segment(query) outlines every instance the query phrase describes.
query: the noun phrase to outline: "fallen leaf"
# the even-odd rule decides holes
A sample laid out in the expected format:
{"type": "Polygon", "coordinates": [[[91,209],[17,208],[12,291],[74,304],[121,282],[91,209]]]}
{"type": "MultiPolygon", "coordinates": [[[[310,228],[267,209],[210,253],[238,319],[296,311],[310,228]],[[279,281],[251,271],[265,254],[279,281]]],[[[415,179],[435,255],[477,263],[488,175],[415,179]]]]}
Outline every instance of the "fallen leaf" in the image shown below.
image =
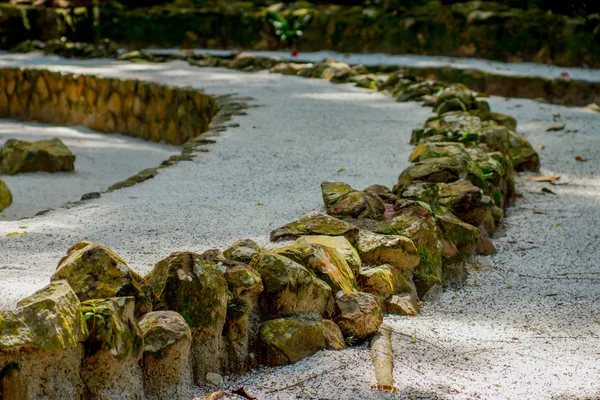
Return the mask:
{"type": "Polygon", "coordinates": [[[564,225],[561,223],[557,223],[556,225],[557,227],[561,227],[564,225]]]}
{"type": "Polygon", "coordinates": [[[23,231],[25,232],[11,232],[6,234],[5,237],[15,236],[19,236],[27,234],[27,231],[23,231]]]}
{"type": "Polygon", "coordinates": [[[546,129],[547,132],[554,131],[560,131],[564,129],[566,125],[564,124],[562,125],[554,125],[546,129]]]}
{"type": "Polygon", "coordinates": [[[570,77],[570,74],[566,71],[562,71],[560,74],[561,77],[570,77]]]}
{"type": "Polygon", "coordinates": [[[252,400],[252,399],[256,399],[256,396],[254,396],[250,394],[246,391],[244,387],[241,387],[237,389],[232,391],[232,393],[236,394],[245,398],[252,400]]]}
{"type": "Polygon", "coordinates": [[[538,150],[542,150],[546,147],[543,145],[539,145],[537,146],[538,150]]]}
{"type": "Polygon", "coordinates": [[[341,168],[336,172],[340,173],[345,171],[347,169],[343,168],[341,168]]]}
{"type": "Polygon", "coordinates": [[[287,169],[289,168],[288,165],[286,165],[282,168],[287,169]]]}
{"type": "Polygon", "coordinates": [[[533,214],[544,215],[547,213],[545,212],[535,210],[534,209],[533,214]]]}
{"type": "Polygon", "coordinates": [[[523,107],[522,104],[519,104],[515,105],[515,108],[522,108],[523,107]]]}
{"type": "Polygon", "coordinates": [[[256,203],[256,206],[262,206],[265,204],[258,202],[260,203],[256,203]]]}
{"type": "Polygon", "coordinates": [[[417,343],[417,339],[416,335],[412,335],[411,338],[411,343],[417,343]]]}
{"type": "Polygon", "coordinates": [[[478,270],[481,268],[478,266],[472,266],[471,269],[474,270],[478,270]]]}
{"type": "Polygon", "coordinates": [[[528,178],[529,181],[538,182],[555,182],[559,180],[560,178],[560,176],[536,176],[528,178]]]}
{"type": "Polygon", "coordinates": [[[576,156],[575,159],[576,161],[583,162],[587,162],[588,160],[583,158],[580,156],[576,156]]]}
{"type": "Polygon", "coordinates": [[[557,114],[553,114],[553,118],[560,118],[561,116],[561,114],[559,113],[555,113],[557,114]]]}
{"type": "Polygon", "coordinates": [[[28,227],[26,225],[22,225],[18,227],[21,229],[25,229],[28,227]]]}
{"type": "Polygon", "coordinates": [[[216,400],[224,397],[225,395],[225,393],[221,391],[217,392],[215,392],[210,394],[206,396],[204,400],[216,400]]]}

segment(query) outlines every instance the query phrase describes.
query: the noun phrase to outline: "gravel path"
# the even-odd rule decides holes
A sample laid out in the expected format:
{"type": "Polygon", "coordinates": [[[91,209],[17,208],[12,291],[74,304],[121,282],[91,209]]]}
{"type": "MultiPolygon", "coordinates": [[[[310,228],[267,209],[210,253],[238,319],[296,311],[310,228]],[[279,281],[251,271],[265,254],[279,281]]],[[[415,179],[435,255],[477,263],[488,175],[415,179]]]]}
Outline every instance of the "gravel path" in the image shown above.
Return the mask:
{"type": "MultiPolygon", "coordinates": [[[[20,298],[45,285],[61,256],[72,243],[85,239],[107,244],[121,254],[137,272],[147,273],[158,260],[176,250],[203,250],[213,247],[223,248],[240,237],[250,237],[265,243],[270,230],[292,220],[307,210],[322,209],[319,186],[322,180],[342,180],[360,189],[377,182],[391,186],[408,163],[410,131],[431,115],[431,110],[412,103],[397,103],[383,95],[345,85],[333,85],[325,81],[281,76],[263,72],[248,74],[222,69],[197,69],[180,62],[156,65],[128,64],[97,60],[52,68],[149,79],[203,88],[209,93],[235,93],[256,98],[247,116],[235,118],[240,127],[228,130],[207,153],[201,153],[195,160],[162,170],[156,178],[69,209],[59,209],[27,221],[27,235],[3,237],[8,232],[18,231],[23,222],[0,222],[0,306],[11,307],[20,298]]],[[[503,399],[600,398],[600,288],[600,211],[600,155],[599,114],[584,108],[568,108],[522,100],[491,97],[492,110],[516,116],[521,131],[541,150],[542,174],[562,176],[557,186],[526,181],[526,174],[519,177],[520,198],[495,240],[499,255],[478,260],[465,287],[447,290],[416,318],[387,317],[385,321],[397,331],[417,338],[416,344],[402,334],[392,335],[396,359],[394,374],[401,397],[453,399],[503,399]],[[566,123],[565,131],[545,132],[558,112],[566,123]],[[582,156],[588,162],[576,162],[575,157],[582,156]],[[555,193],[542,194],[542,186],[555,193]]],[[[261,399],[329,398],[336,399],[388,399],[398,395],[369,391],[369,386],[375,383],[367,347],[359,347],[340,352],[323,351],[294,365],[276,369],[265,368],[224,382],[232,388],[243,386],[261,399]],[[298,383],[289,390],[273,390],[298,383]]],[[[55,63],[56,57],[0,56],[0,65],[55,63]]]]}

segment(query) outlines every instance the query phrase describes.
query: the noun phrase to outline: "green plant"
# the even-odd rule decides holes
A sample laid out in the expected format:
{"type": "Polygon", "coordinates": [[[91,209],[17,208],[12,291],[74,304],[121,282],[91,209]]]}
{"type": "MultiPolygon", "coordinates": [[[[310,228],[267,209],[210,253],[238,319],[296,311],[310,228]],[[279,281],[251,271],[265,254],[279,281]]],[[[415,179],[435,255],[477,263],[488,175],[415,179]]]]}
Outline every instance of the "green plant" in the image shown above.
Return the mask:
{"type": "Polygon", "coordinates": [[[99,300],[90,300],[85,303],[82,307],[82,321],[86,322],[88,319],[93,318],[92,323],[92,329],[96,329],[96,321],[100,321],[101,327],[106,323],[106,319],[111,311],[114,311],[113,307],[102,300],[98,299],[99,300]]]}
{"type": "Polygon", "coordinates": [[[357,344],[358,343],[358,339],[356,337],[352,336],[349,336],[344,339],[347,346],[353,346],[357,344]]]}
{"type": "Polygon", "coordinates": [[[275,33],[281,42],[286,42],[289,44],[293,44],[295,40],[303,35],[302,27],[310,18],[310,14],[305,15],[302,19],[288,19],[274,12],[269,12],[269,18],[275,30],[275,33]]]}

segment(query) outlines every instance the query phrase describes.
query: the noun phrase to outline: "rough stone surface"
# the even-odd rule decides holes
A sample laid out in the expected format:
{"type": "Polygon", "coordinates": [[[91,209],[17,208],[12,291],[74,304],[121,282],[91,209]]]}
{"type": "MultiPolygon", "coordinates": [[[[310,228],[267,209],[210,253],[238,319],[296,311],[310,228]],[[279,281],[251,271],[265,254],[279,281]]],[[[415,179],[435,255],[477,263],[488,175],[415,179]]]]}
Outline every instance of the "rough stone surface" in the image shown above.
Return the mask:
{"type": "Polygon", "coordinates": [[[261,276],[264,287],[260,300],[260,304],[262,315],[267,318],[280,317],[308,314],[317,314],[327,318],[333,311],[333,300],[331,288],[323,281],[314,276],[308,269],[286,257],[275,253],[263,252],[252,261],[251,265],[261,276]]]}
{"type": "Polygon", "coordinates": [[[75,244],[67,251],[67,255],[59,261],[56,271],[52,276],[53,281],[63,279],[67,280],[81,301],[92,299],[98,299],[127,296],[132,296],[136,298],[135,307],[137,316],[141,315],[151,310],[151,296],[144,280],[136,273],[129,268],[124,260],[111,249],[103,245],[84,241],[75,244]]]}
{"type": "Polygon", "coordinates": [[[65,280],[54,282],[30,296],[20,301],[16,310],[0,311],[0,394],[6,399],[36,399],[40,398],[61,399],[77,399],[83,392],[83,386],[79,373],[83,351],[83,342],[88,334],[87,327],[82,322],[79,300],[65,280]]]}
{"type": "Polygon", "coordinates": [[[318,351],[326,349],[335,350],[341,350],[345,348],[345,342],[339,327],[333,321],[303,317],[292,317],[272,320],[262,323],[259,335],[261,351],[261,359],[265,364],[273,366],[291,364],[310,356],[318,351]]]}
{"type": "Polygon", "coordinates": [[[224,257],[234,261],[238,261],[248,264],[252,259],[258,252],[260,248],[257,243],[252,240],[248,239],[242,239],[235,242],[223,252],[224,257]]]}
{"type": "Polygon", "coordinates": [[[419,307],[418,301],[414,293],[402,293],[391,296],[385,300],[385,312],[392,314],[409,315],[413,316],[418,315],[419,307]]]}
{"type": "Polygon", "coordinates": [[[12,204],[12,194],[10,190],[4,181],[0,179],[0,211],[4,210],[6,208],[10,205],[12,204]]]}
{"type": "Polygon", "coordinates": [[[189,395],[189,387],[193,382],[190,353],[191,342],[192,338],[191,331],[188,325],[178,312],[171,311],[156,311],[145,314],[140,320],[139,325],[144,343],[142,365],[144,380],[144,390],[147,397],[151,399],[182,399],[189,395]]]}
{"type": "Polygon", "coordinates": [[[177,252],[158,262],[154,268],[145,278],[148,283],[153,289],[155,297],[154,310],[171,310],[180,313],[192,330],[192,364],[195,382],[203,381],[207,372],[220,372],[221,366],[223,339],[222,333],[227,313],[227,302],[231,295],[224,274],[225,266],[214,261],[208,256],[204,257],[196,253],[190,252],[177,252]]]}
{"type": "Polygon", "coordinates": [[[82,364],[81,373],[87,392],[92,398],[106,400],[117,398],[127,400],[144,399],[143,378],[142,370],[139,365],[144,346],[143,337],[134,314],[134,307],[135,299],[131,297],[119,297],[117,298],[88,300],[82,303],[81,308],[84,316],[90,316],[86,321],[90,334],[85,343],[85,356],[82,364]]]}
{"type": "Polygon", "coordinates": [[[347,292],[353,291],[356,287],[356,282],[353,270],[346,261],[344,254],[332,247],[307,242],[304,236],[296,241],[294,245],[282,248],[276,249],[275,252],[288,258],[304,266],[309,270],[314,272],[316,276],[324,281],[332,288],[334,292],[340,290],[347,292]]]}
{"type": "Polygon", "coordinates": [[[308,235],[345,236],[352,244],[358,234],[358,230],[355,226],[338,219],[319,212],[311,212],[304,215],[299,219],[273,231],[270,236],[272,241],[291,239],[295,239],[301,236],[308,235]]]}
{"type": "Polygon", "coordinates": [[[7,141],[0,150],[0,173],[11,175],[18,173],[35,172],[60,172],[73,171],[74,167],[75,157],[59,138],[34,142],[29,142],[13,139],[7,141]]]}
{"type": "Polygon", "coordinates": [[[395,235],[383,235],[361,230],[357,239],[356,248],[364,265],[373,265],[390,264],[399,269],[404,270],[413,270],[420,262],[419,256],[416,248],[413,242],[407,237],[395,235]]]}
{"type": "Polygon", "coordinates": [[[338,292],[335,297],[336,305],[336,315],[334,319],[335,323],[340,327],[345,337],[352,337],[361,340],[367,339],[377,331],[383,320],[383,314],[381,309],[375,296],[369,293],[357,292],[346,293],[338,292]]]}
{"type": "Polygon", "coordinates": [[[369,192],[363,192],[355,190],[347,184],[340,182],[322,182],[321,187],[322,193],[325,205],[329,214],[333,216],[342,217],[367,218],[378,219],[382,218],[385,209],[383,201],[376,195],[369,192]]]}

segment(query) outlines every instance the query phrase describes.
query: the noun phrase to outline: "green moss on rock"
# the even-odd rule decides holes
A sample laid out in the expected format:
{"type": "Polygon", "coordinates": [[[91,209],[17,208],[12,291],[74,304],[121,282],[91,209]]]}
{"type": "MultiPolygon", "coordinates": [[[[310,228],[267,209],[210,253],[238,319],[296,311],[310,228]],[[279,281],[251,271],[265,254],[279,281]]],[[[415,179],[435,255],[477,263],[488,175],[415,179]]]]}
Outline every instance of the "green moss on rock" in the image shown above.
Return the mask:
{"type": "Polygon", "coordinates": [[[136,299],[135,303],[136,315],[142,315],[152,309],[152,297],[149,289],[143,278],[129,268],[126,263],[119,255],[109,248],[103,245],[83,241],[76,244],[68,250],[67,255],[60,260],[56,271],[52,277],[52,281],[63,279],[67,280],[81,301],[92,299],[99,299],[115,297],[132,296],[136,299]]]}
{"type": "Polygon", "coordinates": [[[75,157],[63,142],[57,138],[45,140],[34,142],[28,142],[15,139],[11,139],[6,142],[0,150],[0,173],[11,175],[18,173],[35,172],[53,172],[70,171],[74,170],[75,157]]]}
{"type": "Polygon", "coordinates": [[[324,349],[341,350],[345,348],[345,342],[339,327],[333,321],[303,317],[293,317],[291,318],[282,318],[268,321],[262,324],[259,332],[261,359],[263,363],[273,366],[292,364],[317,352],[324,349]]]}
{"type": "Polygon", "coordinates": [[[10,190],[3,180],[0,179],[0,211],[1,211],[8,207],[8,206],[12,204],[12,194],[10,190]]]}

